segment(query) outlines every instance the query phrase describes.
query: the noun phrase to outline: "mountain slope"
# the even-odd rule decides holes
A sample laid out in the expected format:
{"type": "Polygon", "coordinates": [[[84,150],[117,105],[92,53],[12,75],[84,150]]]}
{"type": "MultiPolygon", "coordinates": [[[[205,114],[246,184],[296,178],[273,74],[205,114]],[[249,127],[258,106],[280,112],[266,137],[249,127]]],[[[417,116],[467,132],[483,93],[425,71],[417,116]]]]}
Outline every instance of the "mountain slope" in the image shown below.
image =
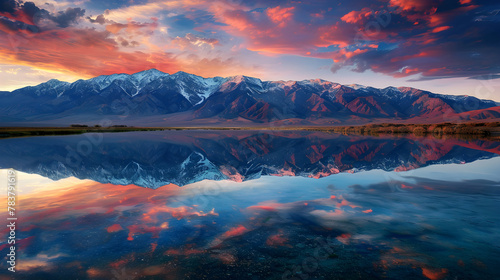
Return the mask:
{"type": "Polygon", "coordinates": [[[125,124],[148,125],[152,123],[169,125],[176,124],[175,120],[179,118],[186,123],[248,122],[253,123],[266,123],[287,120],[295,122],[312,124],[331,123],[363,123],[375,121],[426,119],[438,122],[442,116],[486,120],[498,117],[495,109],[470,116],[464,113],[471,111],[484,110],[497,106],[495,102],[468,96],[454,96],[442,95],[407,87],[379,89],[357,85],[348,86],[319,79],[299,81],[262,81],[258,79],[244,76],[204,78],[183,72],[170,75],[154,69],[134,74],[116,74],[68,83],[54,80],[35,86],[22,88],[11,92],[0,92],[0,125],[36,124],[41,122],[63,124],[67,125],[75,121],[94,125],[95,120],[106,118],[114,119],[125,124]]]}

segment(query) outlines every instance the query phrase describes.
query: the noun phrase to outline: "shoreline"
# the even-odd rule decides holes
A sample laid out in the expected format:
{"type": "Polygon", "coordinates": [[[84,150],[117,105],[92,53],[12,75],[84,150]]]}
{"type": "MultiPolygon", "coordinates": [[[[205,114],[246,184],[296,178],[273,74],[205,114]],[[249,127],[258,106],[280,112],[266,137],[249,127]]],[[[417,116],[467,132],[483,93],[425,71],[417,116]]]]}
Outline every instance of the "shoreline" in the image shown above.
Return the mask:
{"type": "Polygon", "coordinates": [[[388,135],[406,135],[411,134],[417,136],[433,136],[437,137],[446,136],[464,136],[500,140],[500,122],[486,122],[482,123],[473,122],[469,123],[449,123],[427,124],[397,124],[391,123],[371,124],[355,126],[283,126],[227,127],[206,127],[200,126],[186,127],[127,127],[123,126],[109,127],[4,127],[0,127],[0,138],[24,137],[37,136],[64,135],[68,135],[88,133],[111,133],[141,131],[189,130],[221,130],[290,131],[316,131],[349,135],[365,135],[369,136],[388,135]]]}

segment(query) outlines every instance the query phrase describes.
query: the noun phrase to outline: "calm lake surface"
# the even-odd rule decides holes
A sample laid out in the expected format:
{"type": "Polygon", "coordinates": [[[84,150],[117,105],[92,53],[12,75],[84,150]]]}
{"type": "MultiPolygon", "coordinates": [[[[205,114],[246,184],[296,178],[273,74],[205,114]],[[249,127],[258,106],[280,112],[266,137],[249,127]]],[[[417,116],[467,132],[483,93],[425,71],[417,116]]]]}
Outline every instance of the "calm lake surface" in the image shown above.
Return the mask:
{"type": "MultiPolygon", "coordinates": [[[[3,227],[0,248],[2,259],[0,279],[341,279],[500,279],[500,143],[486,140],[437,139],[433,138],[349,136],[316,132],[224,131],[160,131],[0,139],[0,184],[3,190],[1,199],[6,207],[8,169],[14,169],[17,175],[16,273],[8,272],[7,256],[10,245],[5,242],[10,230],[3,227]]],[[[7,208],[2,206],[1,219],[6,225],[7,208]]]]}

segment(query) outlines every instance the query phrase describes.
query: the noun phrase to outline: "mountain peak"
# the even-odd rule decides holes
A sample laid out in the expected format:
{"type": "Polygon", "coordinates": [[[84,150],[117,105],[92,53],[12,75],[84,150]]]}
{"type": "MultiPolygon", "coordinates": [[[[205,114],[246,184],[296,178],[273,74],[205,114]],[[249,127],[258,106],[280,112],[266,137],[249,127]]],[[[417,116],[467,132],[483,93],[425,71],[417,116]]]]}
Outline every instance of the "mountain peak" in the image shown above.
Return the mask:
{"type": "Polygon", "coordinates": [[[159,73],[168,74],[155,68],[151,68],[143,71],[141,72],[154,73],[159,73]]]}
{"type": "Polygon", "coordinates": [[[172,75],[175,76],[197,76],[193,74],[191,74],[183,71],[179,71],[174,74],[172,75]]]}
{"type": "Polygon", "coordinates": [[[133,77],[140,81],[146,78],[148,78],[148,81],[150,81],[159,77],[164,77],[169,76],[169,74],[158,70],[154,68],[153,68],[146,70],[132,74],[131,77],[133,77]]]}
{"type": "Polygon", "coordinates": [[[161,71],[154,68],[152,68],[147,70],[146,70],[132,74],[132,76],[141,75],[168,75],[170,74],[161,71]]]}
{"type": "Polygon", "coordinates": [[[384,90],[393,91],[400,92],[400,91],[397,87],[391,86],[387,86],[389,87],[384,88],[384,90]]]}
{"type": "Polygon", "coordinates": [[[44,83],[37,85],[40,86],[47,86],[52,87],[68,84],[70,83],[62,81],[55,79],[51,79],[44,83]]]}
{"type": "Polygon", "coordinates": [[[237,76],[232,76],[228,77],[228,81],[230,81],[236,83],[240,83],[244,81],[245,79],[246,78],[242,75],[235,75],[237,76]]]}
{"type": "Polygon", "coordinates": [[[237,75],[235,76],[231,76],[227,78],[227,81],[230,82],[239,83],[246,82],[250,82],[256,84],[261,84],[262,82],[263,81],[258,78],[241,75],[237,75]]]}

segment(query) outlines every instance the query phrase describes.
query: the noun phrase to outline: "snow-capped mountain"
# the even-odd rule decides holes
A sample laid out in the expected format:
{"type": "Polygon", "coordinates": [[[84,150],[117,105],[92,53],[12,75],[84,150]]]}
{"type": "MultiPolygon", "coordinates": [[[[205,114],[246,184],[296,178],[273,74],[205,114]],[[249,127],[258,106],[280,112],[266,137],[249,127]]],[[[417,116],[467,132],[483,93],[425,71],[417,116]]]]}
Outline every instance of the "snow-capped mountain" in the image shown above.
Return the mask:
{"type": "Polygon", "coordinates": [[[34,86],[22,88],[11,92],[0,92],[0,123],[4,123],[33,122],[63,120],[70,122],[78,120],[83,123],[107,116],[119,118],[125,124],[132,121],[139,122],[133,124],[148,125],[149,120],[161,125],[163,120],[168,123],[170,114],[182,115],[184,120],[195,122],[202,119],[244,121],[262,123],[284,120],[301,120],[305,123],[315,123],[319,120],[325,123],[352,122],[363,123],[374,119],[381,120],[413,120],[424,119],[431,122],[445,121],[454,116],[472,120],[480,118],[500,118],[500,113],[495,102],[468,96],[441,95],[409,87],[389,87],[381,89],[359,85],[343,85],[319,79],[299,81],[262,81],[256,78],[242,76],[205,78],[183,72],[170,75],[154,69],[132,74],[114,74],[70,83],[53,80],[34,86]],[[469,115],[462,113],[486,109],[486,112],[469,115]]]}

